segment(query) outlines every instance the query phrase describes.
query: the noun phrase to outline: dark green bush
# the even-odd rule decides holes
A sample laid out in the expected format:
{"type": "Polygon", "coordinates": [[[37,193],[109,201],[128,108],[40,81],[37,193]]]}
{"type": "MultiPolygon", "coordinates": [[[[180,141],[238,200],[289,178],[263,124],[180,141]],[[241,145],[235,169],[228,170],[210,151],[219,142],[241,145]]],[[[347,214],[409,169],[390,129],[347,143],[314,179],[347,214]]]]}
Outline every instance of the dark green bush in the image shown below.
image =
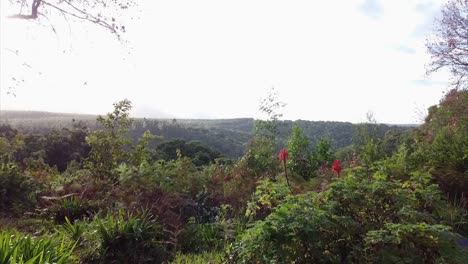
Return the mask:
{"type": "Polygon", "coordinates": [[[388,223],[380,230],[369,231],[366,235],[364,240],[365,248],[361,258],[362,262],[373,263],[437,263],[464,263],[468,258],[467,252],[463,253],[458,247],[456,243],[459,238],[456,234],[452,233],[449,227],[442,225],[430,225],[426,223],[406,224],[398,224],[388,223]]]}
{"type": "Polygon", "coordinates": [[[73,222],[80,219],[88,218],[95,214],[98,210],[97,206],[93,206],[87,201],[82,201],[79,199],[72,196],[60,200],[58,204],[51,208],[52,215],[56,223],[66,223],[66,218],[73,222]]]}
{"type": "Polygon", "coordinates": [[[390,178],[380,172],[369,178],[359,167],[354,172],[330,185],[329,190],[318,194],[311,193],[289,197],[282,203],[273,209],[273,212],[262,221],[257,222],[241,236],[231,249],[230,261],[234,263],[391,263],[397,258],[401,258],[408,263],[416,259],[425,263],[434,263],[442,261],[450,263],[464,263],[459,261],[466,255],[455,243],[461,236],[453,232],[451,227],[440,224],[441,220],[434,212],[448,205],[442,200],[436,185],[430,185],[430,175],[422,173],[414,173],[407,182],[390,178]]]}
{"type": "Polygon", "coordinates": [[[96,259],[100,263],[160,263],[168,259],[168,253],[165,246],[162,242],[164,240],[161,226],[156,221],[153,216],[146,212],[140,213],[133,215],[120,210],[116,215],[109,214],[104,217],[95,217],[92,224],[96,231],[97,239],[99,243],[99,254],[96,259]]]}
{"type": "Polygon", "coordinates": [[[7,156],[0,157],[0,209],[3,210],[19,209],[31,206],[36,200],[38,188],[38,183],[32,178],[21,173],[21,172],[17,165],[7,156]]]}
{"type": "Polygon", "coordinates": [[[218,223],[196,223],[195,219],[191,218],[180,235],[178,240],[179,242],[180,250],[184,253],[199,253],[211,251],[216,250],[221,250],[224,248],[223,231],[221,225],[218,223]]]}
{"type": "Polygon", "coordinates": [[[227,205],[222,205],[218,214],[213,222],[205,223],[198,222],[196,218],[190,218],[182,231],[178,237],[178,249],[184,254],[199,254],[205,252],[219,252],[224,251],[226,245],[232,243],[239,234],[243,232],[243,227],[242,222],[238,219],[231,218],[232,208],[227,205]]]}

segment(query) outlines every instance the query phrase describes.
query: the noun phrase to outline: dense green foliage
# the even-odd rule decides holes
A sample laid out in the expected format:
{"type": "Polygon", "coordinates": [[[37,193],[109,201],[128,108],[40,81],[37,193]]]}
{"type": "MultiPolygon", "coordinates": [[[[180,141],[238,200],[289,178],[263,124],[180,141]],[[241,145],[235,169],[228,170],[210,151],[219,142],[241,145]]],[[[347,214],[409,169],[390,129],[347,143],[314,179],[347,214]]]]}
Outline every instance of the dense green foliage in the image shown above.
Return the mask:
{"type": "Polygon", "coordinates": [[[47,237],[32,237],[31,235],[14,232],[5,231],[1,230],[0,233],[0,264],[31,264],[54,263],[61,264],[72,263],[76,263],[76,259],[72,253],[73,253],[76,244],[72,242],[66,242],[63,238],[47,237]]]}
{"type": "Polygon", "coordinates": [[[152,263],[164,261],[166,255],[165,250],[161,243],[162,233],[161,229],[149,213],[144,212],[137,216],[127,215],[122,211],[119,211],[116,216],[110,214],[103,218],[95,217],[93,223],[96,229],[99,243],[99,261],[103,263],[152,263]]]}
{"type": "Polygon", "coordinates": [[[460,91],[452,90],[447,93],[438,106],[433,106],[429,108],[429,112],[425,124],[415,131],[415,142],[414,146],[415,151],[411,155],[411,159],[420,166],[425,166],[431,168],[431,172],[436,178],[441,185],[443,189],[453,196],[461,196],[468,188],[468,91],[460,91]]]}
{"type": "Polygon", "coordinates": [[[261,263],[392,263],[399,259],[406,263],[433,263],[441,261],[452,263],[462,263],[468,256],[456,243],[461,236],[452,232],[453,227],[447,226],[445,220],[439,217],[447,205],[441,198],[437,186],[429,184],[429,175],[415,174],[405,181],[394,179],[379,172],[368,178],[359,168],[355,168],[348,176],[331,184],[329,190],[318,194],[314,193],[291,196],[275,208],[265,220],[256,222],[254,226],[241,236],[239,242],[233,247],[234,253],[231,257],[235,262],[261,263]]]}
{"type": "Polygon", "coordinates": [[[297,125],[292,126],[292,135],[289,139],[287,143],[287,148],[289,152],[290,158],[288,161],[288,167],[292,173],[295,173],[307,179],[311,178],[311,174],[314,170],[314,166],[312,158],[309,150],[310,146],[309,139],[303,134],[303,130],[297,125]]]}
{"type": "Polygon", "coordinates": [[[118,164],[129,159],[129,154],[123,147],[130,147],[131,141],[126,136],[127,133],[133,121],[129,118],[129,112],[131,108],[131,103],[127,100],[114,104],[115,108],[113,112],[108,114],[106,118],[99,116],[97,120],[104,128],[96,131],[87,138],[87,143],[90,145],[91,149],[89,156],[88,166],[95,175],[103,177],[108,177],[112,176],[114,170],[118,164]]]}
{"type": "Polygon", "coordinates": [[[177,159],[177,151],[178,149],[183,156],[191,158],[193,163],[198,166],[208,165],[216,159],[221,157],[221,154],[206,147],[199,142],[188,142],[188,143],[183,140],[169,140],[171,141],[164,142],[158,145],[154,154],[154,160],[163,160],[168,161],[177,159]]]}
{"type": "Polygon", "coordinates": [[[37,181],[21,172],[17,165],[7,156],[2,156],[0,162],[0,209],[3,210],[10,208],[14,208],[18,209],[22,207],[28,207],[33,204],[36,198],[38,186],[37,181]]]}
{"type": "MultiPolygon", "coordinates": [[[[144,132],[140,122],[129,117],[130,102],[125,100],[114,105],[114,111],[98,120],[99,126],[89,130],[79,121],[72,128],[54,129],[44,134],[31,134],[6,126],[0,126],[0,198],[0,202],[3,246],[16,244],[5,251],[4,263],[28,263],[25,259],[44,258],[65,258],[67,263],[204,263],[211,261],[219,263],[463,263],[468,257],[465,244],[468,235],[467,186],[468,91],[452,91],[443,98],[438,106],[431,107],[425,123],[418,128],[407,131],[382,131],[382,125],[378,125],[370,118],[368,123],[356,125],[351,145],[336,151],[333,137],[318,137],[313,141],[302,125],[295,124],[287,134],[282,132],[288,122],[276,120],[277,113],[266,107],[269,119],[257,123],[253,134],[246,134],[246,149],[238,159],[226,158],[200,141],[163,139],[153,134],[148,119],[144,132]],[[35,234],[15,240],[3,225],[22,232],[35,234]]],[[[229,128],[242,127],[243,122],[237,121],[229,128]]],[[[184,127],[175,121],[168,127],[184,127]]]]}
{"type": "MultiPolygon", "coordinates": [[[[249,118],[243,119],[213,120],[193,120],[175,119],[171,120],[157,119],[136,119],[128,133],[133,142],[137,141],[146,130],[155,135],[162,136],[162,140],[150,143],[151,148],[163,142],[178,139],[188,142],[195,141],[216,151],[227,157],[241,157],[247,149],[248,143],[252,138],[256,120],[249,118]]],[[[345,122],[311,121],[300,120],[294,121],[283,121],[279,120],[276,127],[279,143],[284,146],[292,132],[292,127],[296,125],[302,128],[304,135],[310,140],[310,150],[319,143],[320,138],[327,138],[332,139],[332,147],[337,149],[351,145],[353,141],[353,136],[360,126],[355,124],[345,122]]],[[[101,127],[94,116],[51,113],[35,112],[3,111],[1,116],[8,116],[9,123],[15,128],[26,133],[45,134],[53,130],[60,130],[64,127],[71,129],[73,125],[72,119],[79,120],[93,132],[101,127]]],[[[387,131],[404,131],[412,128],[408,126],[397,126],[380,124],[379,129],[379,135],[383,136],[387,131]]]]}

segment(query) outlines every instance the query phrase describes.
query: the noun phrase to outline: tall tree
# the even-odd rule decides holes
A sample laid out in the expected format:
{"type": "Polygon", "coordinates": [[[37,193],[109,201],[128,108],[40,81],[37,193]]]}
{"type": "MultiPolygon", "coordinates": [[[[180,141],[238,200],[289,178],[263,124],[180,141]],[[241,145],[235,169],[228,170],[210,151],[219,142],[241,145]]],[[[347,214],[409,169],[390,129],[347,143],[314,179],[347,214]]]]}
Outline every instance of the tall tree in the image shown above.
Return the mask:
{"type": "Polygon", "coordinates": [[[292,136],[288,140],[287,144],[287,148],[289,152],[290,157],[288,161],[288,166],[291,171],[301,176],[306,179],[310,178],[312,174],[312,157],[309,148],[310,143],[308,138],[304,134],[302,129],[299,125],[295,124],[292,128],[292,136]]]}
{"type": "Polygon", "coordinates": [[[96,176],[103,177],[108,177],[113,176],[113,171],[119,163],[128,160],[129,154],[125,148],[130,148],[132,142],[126,136],[134,120],[130,118],[129,113],[131,109],[131,102],[126,99],[114,104],[114,112],[108,113],[106,117],[99,116],[96,121],[104,128],[97,131],[85,139],[91,148],[87,162],[88,166],[96,176]]]}
{"type": "Polygon", "coordinates": [[[254,127],[254,131],[257,136],[261,136],[269,138],[273,141],[276,141],[276,138],[279,132],[278,127],[279,120],[283,115],[281,110],[287,105],[279,100],[279,96],[277,91],[273,87],[269,92],[267,97],[262,100],[259,109],[261,112],[267,116],[267,120],[260,120],[262,119],[255,120],[254,127]]]}
{"type": "Polygon", "coordinates": [[[431,62],[426,66],[427,74],[431,74],[438,71],[443,68],[447,69],[451,72],[453,79],[453,85],[458,89],[468,89],[468,0],[450,0],[442,9],[442,15],[441,19],[437,20],[434,34],[427,39],[426,46],[428,51],[431,56],[431,62]]]}

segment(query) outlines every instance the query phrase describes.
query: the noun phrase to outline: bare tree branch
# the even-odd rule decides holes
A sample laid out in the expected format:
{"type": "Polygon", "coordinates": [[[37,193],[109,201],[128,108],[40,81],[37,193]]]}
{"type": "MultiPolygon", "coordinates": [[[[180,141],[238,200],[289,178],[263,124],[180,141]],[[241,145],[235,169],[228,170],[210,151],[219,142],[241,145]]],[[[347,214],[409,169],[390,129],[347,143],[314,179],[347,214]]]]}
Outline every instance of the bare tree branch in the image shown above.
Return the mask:
{"type": "Polygon", "coordinates": [[[54,11],[62,16],[68,21],[68,18],[90,22],[109,31],[120,39],[120,35],[126,31],[126,27],[116,21],[116,17],[119,17],[119,11],[125,10],[131,6],[136,6],[136,0],[115,0],[111,1],[99,0],[18,0],[11,3],[14,4],[18,4],[20,12],[8,17],[14,19],[33,20],[38,19],[40,15],[46,17],[55,13],[49,11],[54,11]],[[22,13],[25,6],[29,6],[28,10],[31,10],[26,14],[22,13]],[[41,13],[39,13],[39,9],[41,9],[41,13]]]}
{"type": "Polygon", "coordinates": [[[468,74],[468,0],[451,0],[442,8],[442,19],[436,22],[436,28],[432,37],[426,41],[426,45],[428,52],[431,56],[431,61],[426,67],[426,74],[429,75],[443,68],[448,69],[452,75],[452,84],[458,89],[468,89],[468,82],[467,78],[468,74]]]}

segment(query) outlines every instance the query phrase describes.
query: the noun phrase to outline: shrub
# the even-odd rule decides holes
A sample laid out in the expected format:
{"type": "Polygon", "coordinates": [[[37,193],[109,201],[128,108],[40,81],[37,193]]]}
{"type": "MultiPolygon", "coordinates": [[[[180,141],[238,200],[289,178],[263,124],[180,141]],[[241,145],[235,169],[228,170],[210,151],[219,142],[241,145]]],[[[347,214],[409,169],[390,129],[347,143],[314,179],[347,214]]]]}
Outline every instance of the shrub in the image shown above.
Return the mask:
{"type": "Polygon", "coordinates": [[[12,209],[16,209],[29,206],[36,201],[38,185],[32,178],[22,174],[16,164],[7,156],[0,157],[0,209],[5,210],[12,209]]]}
{"type": "Polygon", "coordinates": [[[464,263],[459,261],[466,255],[455,242],[461,236],[453,232],[451,228],[440,224],[441,220],[435,212],[440,208],[444,208],[447,204],[442,200],[437,185],[430,185],[430,176],[425,173],[413,173],[409,180],[403,182],[389,177],[379,172],[369,178],[362,168],[357,168],[346,177],[339,179],[330,185],[330,189],[319,194],[311,193],[289,197],[274,209],[272,213],[263,220],[257,222],[243,234],[231,249],[229,262],[267,263],[390,263],[398,257],[410,262],[414,260],[432,263],[443,261],[451,263],[464,263]]]}
{"type": "Polygon", "coordinates": [[[95,217],[92,224],[95,229],[99,245],[98,260],[102,263],[160,263],[168,258],[168,253],[161,241],[163,240],[162,229],[157,223],[153,216],[147,212],[139,213],[134,215],[127,213],[121,210],[115,215],[109,214],[104,217],[95,217]]]}
{"type": "Polygon", "coordinates": [[[180,248],[181,251],[185,253],[199,253],[214,250],[220,250],[224,248],[223,231],[221,227],[218,223],[196,223],[195,219],[191,218],[185,227],[185,228],[178,239],[180,248]]]}
{"type": "Polygon", "coordinates": [[[67,235],[71,240],[79,242],[82,238],[85,231],[88,226],[87,223],[78,221],[79,220],[72,222],[66,217],[65,218],[65,222],[62,226],[58,231],[63,233],[67,235]]]}
{"type": "Polygon", "coordinates": [[[407,263],[464,263],[468,257],[468,254],[457,251],[456,241],[460,238],[452,232],[449,227],[441,225],[430,225],[426,223],[408,224],[398,224],[388,223],[380,230],[369,231],[364,238],[365,252],[363,259],[368,263],[394,263],[398,262],[407,263]]]}
{"type": "Polygon", "coordinates": [[[221,209],[214,222],[208,223],[203,223],[197,222],[195,218],[190,218],[187,224],[179,237],[178,242],[182,253],[196,253],[196,254],[209,251],[219,251],[224,249],[227,244],[232,243],[235,239],[243,230],[243,226],[240,220],[228,217],[232,212],[232,208],[227,205],[222,205],[221,209]]]}
{"type": "Polygon", "coordinates": [[[72,196],[71,197],[67,197],[60,200],[58,204],[51,208],[52,215],[56,223],[65,223],[67,219],[72,222],[76,220],[82,219],[86,217],[90,217],[95,214],[98,209],[97,207],[91,205],[86,201],[82,201],[79,199],[72,196]]]}
{"type": "Polygon", "coordinates": [[[309,150],[310,143],[308,138],[304,134],[302,129],[299,125],[295,124],[292,128],[292,136],[288,140],[287,145],[287,149],[290,155],[290,159],[288,159],[288,167],[290,171],[294,174],[301,175],[305,180],[309,179],[312,175],[314,170],[312,162],[312,156],[309,150]]]}
{"type": "Polygon", "coordinates": [[[247,205],[246,216],[253,219],[264,219],[271,211],[277,205],[286,198],[286,196],[290,194],[290,191],[286,185],[281,183],[273,182],[269,180],[262,180],[264,181],[259,181],[255,192],[252,200],[247,205]]]}

